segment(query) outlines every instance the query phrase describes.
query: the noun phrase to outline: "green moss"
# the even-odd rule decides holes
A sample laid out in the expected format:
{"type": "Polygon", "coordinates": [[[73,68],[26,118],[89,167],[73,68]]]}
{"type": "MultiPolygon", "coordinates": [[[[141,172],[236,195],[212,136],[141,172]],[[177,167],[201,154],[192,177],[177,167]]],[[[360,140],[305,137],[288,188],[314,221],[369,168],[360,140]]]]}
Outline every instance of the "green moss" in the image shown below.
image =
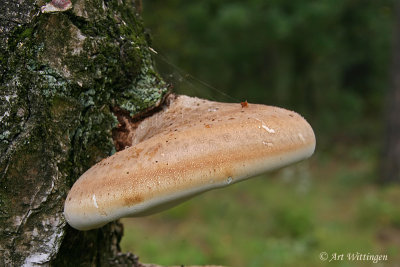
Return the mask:
{"type": "Polygon", "coordinates": [[[20,38],[32,37],[31,36],[33,32],[33,29],[31,28],[28,28],[24,29],[20,36],[20,38]]]}

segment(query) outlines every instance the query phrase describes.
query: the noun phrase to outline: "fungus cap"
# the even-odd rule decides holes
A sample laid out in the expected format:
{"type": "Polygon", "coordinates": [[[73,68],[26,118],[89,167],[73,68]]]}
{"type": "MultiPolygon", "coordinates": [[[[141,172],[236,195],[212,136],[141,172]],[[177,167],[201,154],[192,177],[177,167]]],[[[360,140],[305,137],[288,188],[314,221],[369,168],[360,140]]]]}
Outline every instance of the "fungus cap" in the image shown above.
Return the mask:
{"type": "Polygon", "coordinates": [[[313,154],[315,147],[315,137],[312,129],[305,119],[296,113],[280,108],[255,104],[248,104],[243,106],[239,103],[220,103],[184,96],[171,96],[169,106],[139,123],[132,137],[132,146],[101,161],[89,169],[76,181],[68,195],[65,203],[64,212],[67,222],[73,227],[80,230],[87,230],[103,226],[107,223],[122,217],[131,217],[148,215],[171,207],[195,195],[209,190],[226,186],[267,171],[279,168],[309,157],[313,154]]]}

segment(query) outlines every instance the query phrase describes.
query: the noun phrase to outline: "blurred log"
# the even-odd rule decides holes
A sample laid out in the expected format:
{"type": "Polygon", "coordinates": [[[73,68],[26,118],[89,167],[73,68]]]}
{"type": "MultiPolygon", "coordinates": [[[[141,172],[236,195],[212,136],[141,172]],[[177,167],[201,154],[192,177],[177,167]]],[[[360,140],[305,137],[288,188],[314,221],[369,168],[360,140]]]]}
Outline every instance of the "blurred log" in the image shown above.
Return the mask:
{"type": "Polygon", "coordinates": [[[391,86],[388,93],[387,101],[386,125],[384,153],[382,163],[382,170],[381,183],[389,183],[393,182],[400,183],[400,4],[397,2],[395,9],[395,15],[394,36],[392,65],[391,76],[391,86]]]}

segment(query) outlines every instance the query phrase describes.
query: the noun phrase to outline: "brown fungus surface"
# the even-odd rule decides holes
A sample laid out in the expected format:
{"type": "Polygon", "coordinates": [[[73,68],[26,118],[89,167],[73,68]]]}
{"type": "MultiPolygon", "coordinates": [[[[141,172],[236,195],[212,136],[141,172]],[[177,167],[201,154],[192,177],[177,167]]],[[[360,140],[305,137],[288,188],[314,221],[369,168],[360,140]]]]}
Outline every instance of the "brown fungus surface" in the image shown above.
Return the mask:
{"type": "Polygon", "coordinates": [[[239,103],[219,103],[191,97],[170,95],[167,100],[168,104],[164,109],[137,123],[124,135],[131,146],[98,163],[83,174],[73,186],[66,200],[64,213],[69,224],[77,229],[84,230],[95,228],[122,217],[147,215],[166,209],[202,192],[216,188],[223,187],[258,174],[284,166],[311,156],[315,148],[315,136],[309,124],[297,113],[280,108],[248,103],[245,108],[239,103]]]}

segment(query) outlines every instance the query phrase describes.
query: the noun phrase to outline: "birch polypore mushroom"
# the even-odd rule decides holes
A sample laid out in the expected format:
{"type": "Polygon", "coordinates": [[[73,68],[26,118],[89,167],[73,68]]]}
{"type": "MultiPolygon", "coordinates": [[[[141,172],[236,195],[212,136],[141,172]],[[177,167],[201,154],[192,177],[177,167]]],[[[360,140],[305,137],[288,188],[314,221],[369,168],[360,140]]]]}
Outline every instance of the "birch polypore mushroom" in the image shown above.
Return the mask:
{"type": "Polygon", "coordinates": [[[80,230],[86,230],[102,226],[111,221],[124,217],[148,215],[171,207],[195,195],[209,190],[226,186],[267,171],[279,168],[311,156],[315,148],[315,136],[309,124],[297,113],[280,108],[256,104],[220,103],[184,96],[170,96],[166,102],[170,103],[161,111],[156,113],[137,124],[132,134],[132,146],[105,159],[93,166],[80,177],[73,186],[66,199],[64,213],[68,223],[73,227],[80,230]]]}

